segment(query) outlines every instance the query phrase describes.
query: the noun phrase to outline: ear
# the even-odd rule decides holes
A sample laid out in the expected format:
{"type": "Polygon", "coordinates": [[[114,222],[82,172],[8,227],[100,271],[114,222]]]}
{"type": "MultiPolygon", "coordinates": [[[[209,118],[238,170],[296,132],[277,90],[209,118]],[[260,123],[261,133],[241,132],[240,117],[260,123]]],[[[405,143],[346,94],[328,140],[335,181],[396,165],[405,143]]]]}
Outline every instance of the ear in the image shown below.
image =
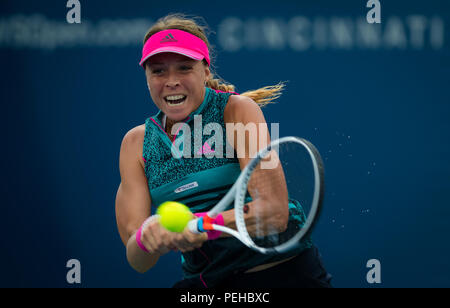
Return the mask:
{"type": "Polygon", "coordinates": [[[205,66],[205,82],[209,80],[211,76],[211,72],[209,66],[205,66]]]}

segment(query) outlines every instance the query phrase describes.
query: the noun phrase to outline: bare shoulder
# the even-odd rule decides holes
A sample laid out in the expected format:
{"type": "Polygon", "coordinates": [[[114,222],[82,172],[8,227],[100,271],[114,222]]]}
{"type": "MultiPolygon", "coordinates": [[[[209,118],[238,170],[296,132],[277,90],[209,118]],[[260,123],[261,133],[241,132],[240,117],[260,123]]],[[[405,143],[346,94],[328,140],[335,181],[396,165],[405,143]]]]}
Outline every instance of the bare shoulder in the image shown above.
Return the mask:
{"type": "Polygon", "coordinates": [[[142,155],[142,151],[145,133],[145,124],[142,124],[131,129],[127,132],[123,138],[121,148],[121,155],[129,158],[132,157],[139,159],[142,155]]]}
{"type": "Polygon", "coordinates": [[[225,108],[225,110],[229,109],[231,112],[231,110],[236,111],[240,111],[248,109],[258,109],[260,108],[256,102],[251,98],[246,96],[238,95],[231,95],[229,98],[227,105],[225,108]]]}
{"type": "Polygon", "coordinates": [[[256,116],[258,119],[262,114],[260,106],[251,98],[246,96],[238,95],[231,95],[225,108],[224,113],[224,118],[225,122],[236,122],[236,120],[245,118],[249,117],[252,118],[256,116]]]}
{"type": "Polygon", "coordinates": [[[240,95],[231,95],[225,108],[224,113],[224,118],[225,122],[233,122],[237,119],[239,119],[244,116],[259,114],[262,112],[260,107],[254,100],[249,97],[240,95]]]}
{"type": "Polygon", "coordinates": [[[142,124],[131,129],[126,133],[123,139],[123,142],[134,143],[142,143],[145,135],[145,124],[142,124]]]}

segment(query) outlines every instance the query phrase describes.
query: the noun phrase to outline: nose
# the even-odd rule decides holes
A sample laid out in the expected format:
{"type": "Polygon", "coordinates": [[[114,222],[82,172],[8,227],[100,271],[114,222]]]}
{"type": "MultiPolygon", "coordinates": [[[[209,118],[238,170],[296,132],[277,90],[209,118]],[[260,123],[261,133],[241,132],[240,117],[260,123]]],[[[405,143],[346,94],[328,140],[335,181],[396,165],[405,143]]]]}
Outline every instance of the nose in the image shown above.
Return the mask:
{"type": "Polygon", "coordinates": [[[180,85],[180,81],[177,75],[178,74],[172,73],[171,72],[168,76],[166,83],[166,86],[172,88],[177,86],[180,85]]]}

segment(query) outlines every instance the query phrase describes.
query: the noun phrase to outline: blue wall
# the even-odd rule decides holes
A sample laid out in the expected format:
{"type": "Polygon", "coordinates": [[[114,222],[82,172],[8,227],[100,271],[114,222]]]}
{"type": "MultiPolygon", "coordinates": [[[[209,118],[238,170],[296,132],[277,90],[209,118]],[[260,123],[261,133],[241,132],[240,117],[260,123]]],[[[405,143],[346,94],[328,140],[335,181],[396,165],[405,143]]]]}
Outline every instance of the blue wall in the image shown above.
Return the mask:
{"type": "Polygon", "coordinates": [[[143,35],[153,21],[170,12],[181,12],[203,16],[214,32],[210,37],[217,51],[216,68],[221,77],[237,86],[239,92],[288,80],[287,89],[277,104],[265,108],[267,122],[280,122],[281,135],[299,135],[317,145],[325,160],[327,189],[324,213],[313,236],[337,287],[375,287],[366,282],[366,261],[375,258],[381,261],[382,287],[450,287],[450,249],[448,243],[450,207],[450,96],[448,87],[450,74],[449,7],[448,1],[381,1],[382,24],[368,26],[364,19],[368,10],[365,1],[276,1],[229,1],[222,7],[212,6],[211,1],[172,1],[169,7],[162,1],[122,1],[114,4],[81,0],[82,25],[67,24],[65,1],[2,1],[0,5],[0,47],[2,130],[2,185],[0,286],[47,287],[66,287],[66,262],[73,258],[80,260],[82,268],[82,287],[169,287],[181,277],[178,254],[170,253],[145,275],[135,273],[127,264],[124,249],[117,232],[114,209],[115,196],[119,183],[118,158],[121,141],[125,133],[156,112],[148,93],[143,72],[138,65],[143,35]]]}

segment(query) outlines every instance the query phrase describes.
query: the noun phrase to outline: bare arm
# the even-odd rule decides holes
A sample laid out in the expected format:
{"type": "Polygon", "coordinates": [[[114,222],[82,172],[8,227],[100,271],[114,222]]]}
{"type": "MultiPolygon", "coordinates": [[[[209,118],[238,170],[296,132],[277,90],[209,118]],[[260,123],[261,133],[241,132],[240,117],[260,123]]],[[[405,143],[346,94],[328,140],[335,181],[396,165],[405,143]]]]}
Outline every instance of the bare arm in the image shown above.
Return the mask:
{"type": "Polygon", "coordinates": [[[116,217],[119,233],[123,242],[126,247],[127,258],[130,265],[137,271],[141,273],[145,272],[154,266],[157,262],[159,257],[167,253],[171,250],[190,251],[201,246],[207,239],[207,234],[202,234],[199,235],[191,233],[187,228],[183,233],[172,233],[162,227],[157,219],[151,219],[144,224],[141,234],[141,242],[149,252],[143,251],[137,244],[135,235],[137,231],[150,215],[151,198],[148,188],[148,184],[142,161],[142,150],[145,131],[145,126],[142,125],[131,130],[127,133],[123,140],[120,153],[120,165],[121,183],[118,189],[116,199],[116,217]]]}
{"type": "Polygon", "coordinates": [[[126,247],[127,258],[130,265],[137,271],[142,273],[154,266],[161,254],[156,253],[147,253],[140,249],[136,243],[135,234],[146,218],[150,216],[150,210],[151,200],[143,167],[139,159],[141,159],[143,139],[145,128],[141,126],[129,131],[125,136],[122,142],[120,153],[120,165],[121,183],[118,189],[116,197],[116,217],[119,233],[123,243],[126,247]]]}
{"type": "MultiPolygon", "coordinates": [[[[258,200],[248,203],[249,210],[245,217],[248,230],[252,235],[256,230],[256,226],[262,225],[256,223],[255,208],[257,201],[258,215],[257,219],[265,221],[264,225],[269,225],[275,228],[279,231],[283,231],[287,226],[289,212],[288,207],[288,198],[287,189],[282,168],[275,153],[273,151],[271,158],[275,164],[271,164],[272,168],[256,170],[252,173],[258,177],[253,176],[249,182],[248,186],[248,190],[253,200],[258,200]],[[254,178],[259,178],[259,181],[255,181],[254,178]]],[[[270,136],[263,113],[258,105],[251,98],[240,96],[231,96],[224,113],[224,119],[226,124],[234,124],[236,129],[241,124],[248,129],[246,133],[239,136],[239,129],[232,130],[227,127],[227,138],[236,151],[241,169],[242,171],[258,151],[266,147],[270,142],[270,136]],[[250,133],[252,124],[255,129],[253,133],[250,133]]],[[[235,228],[234,210],[223,213],[225,224],[230,227],[235,228]]]]}

